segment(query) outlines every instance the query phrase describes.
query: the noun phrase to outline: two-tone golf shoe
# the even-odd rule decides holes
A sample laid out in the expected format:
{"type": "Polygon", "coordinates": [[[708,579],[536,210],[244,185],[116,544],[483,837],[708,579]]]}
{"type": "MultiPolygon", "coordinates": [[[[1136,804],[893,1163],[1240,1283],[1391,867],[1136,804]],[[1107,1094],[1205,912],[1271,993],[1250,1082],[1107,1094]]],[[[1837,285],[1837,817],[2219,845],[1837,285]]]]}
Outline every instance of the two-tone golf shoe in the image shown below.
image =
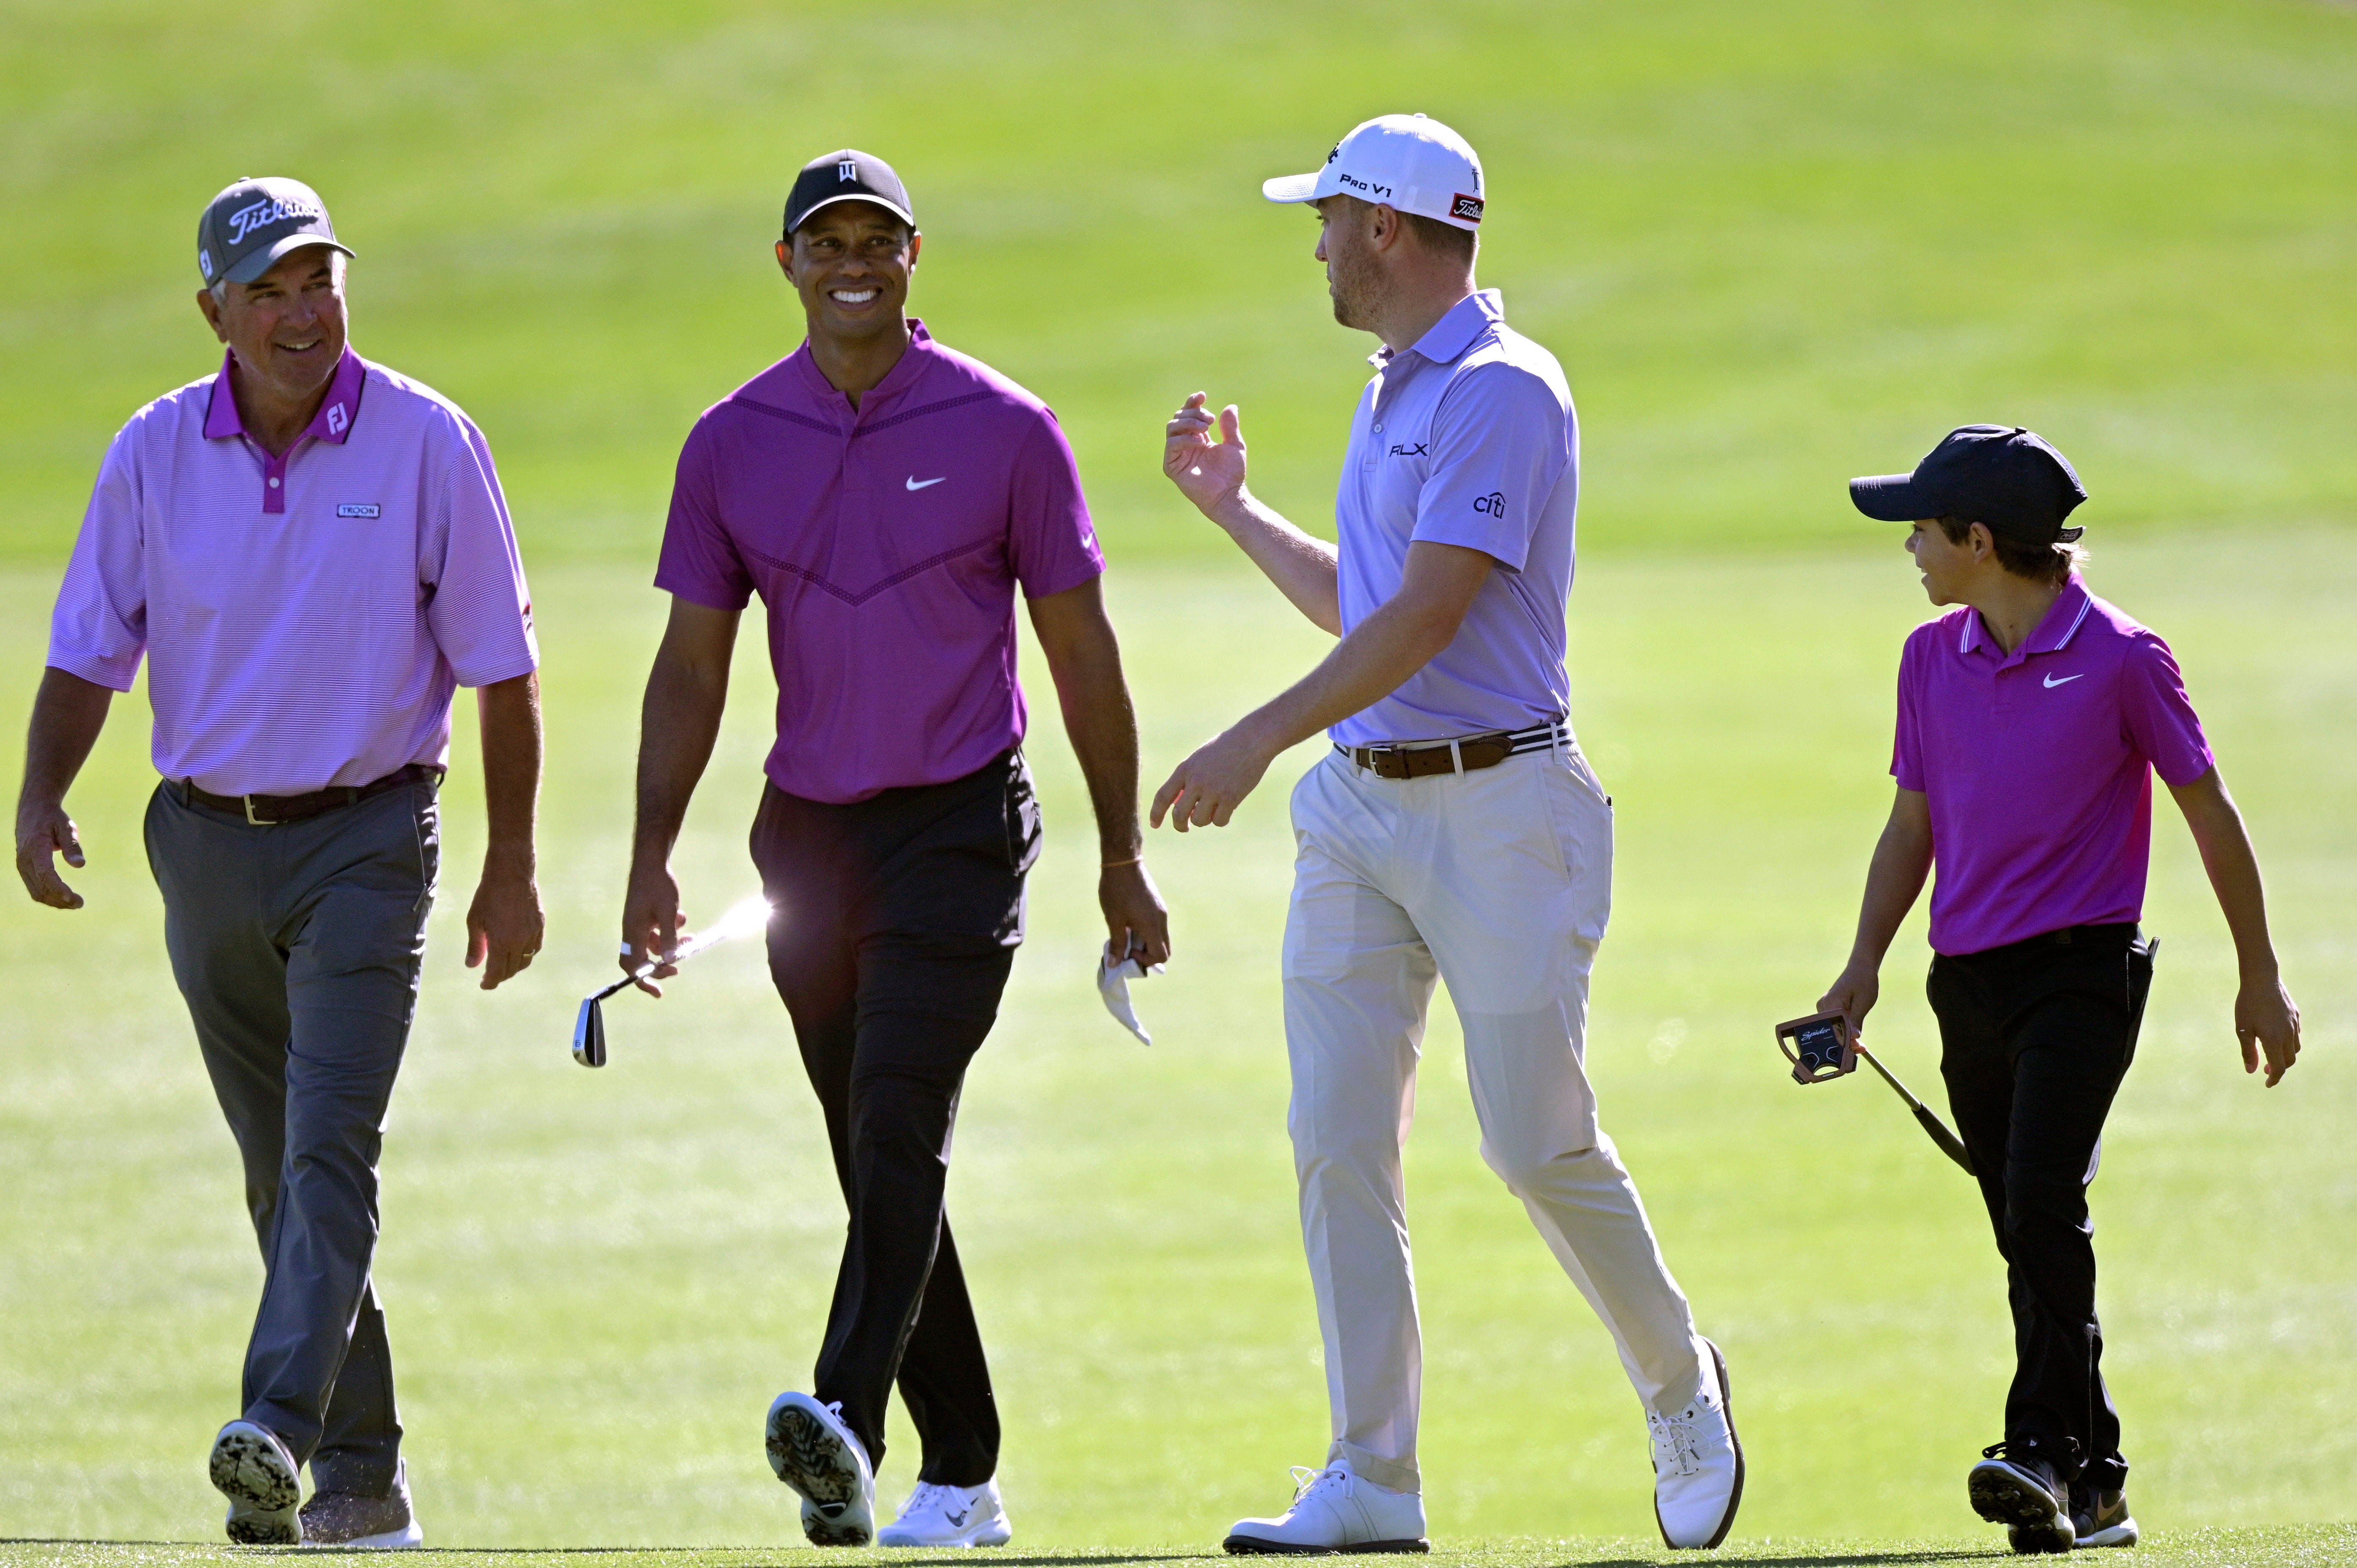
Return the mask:
{"type": "Polygon", "coordinates": [[[2074,1548],[2076,1533],[2071,1513],[2069,1487],[2057,1466],[2037,1450],[2035,1444],[2007,1442],[1991,1445],[1968,1474],[1969,1502],[1982,1520],[2007,1525],[2009,1548],[2018,1555],[2067,1552],[2074,1548]]]}
{"type": "Polygon", "coordinates": [[[2138,1540],[2138,1528],[2128,1509],[2124,1490],[2102,1491],[2074,1481],[2071,1488],[2071,1520],[2074,1536],[2074,1549],[2135,1546],[2138,1540]]]}
{"type": "Polygon", "coordinates": [[[1648,1412],[1654,1472],[1657,1526],[1670,1548],[1716,1548],[1731,1530],[1741,1499],[1745,1477],[1744,1455],[1733,1423],[1727,1363],[1717,1347],[1706,1338],[1703,1384],[1690,1402],[1676,1413],[1648,1412]]]}
{"type": "Polygon", "coordinates": [[[381,1494],[336,1489],[319,1489],[301,1507],[299,1517],[306,1544],[373,1550],[422,1548],[425,1535],[415,1517],[406,1475],[406,1461],[399,1460],[387,1490],[381,1494]]]}
{"type": "Polygon", "coordinates": [[[296,1505],[300,1499],[299,1468],[290,1451],[276,1434],[255,1423],[240,1418],[226,1424],[218,1434],[209,1457],[208,1473],[211,1483],[230,1502],[225,1531],[231,1543],[253,1545],[299,1545],[305,1540],[296,1505]]]}
{"type": "Polygon", "coordinates": [[[1343,1463],[1334,1462],[1320,1469],[1295,1466],[1296,1497],[1285,1514],[1272,1518],[1249,1518],[1236,1522],[1222,1543],[1233,1554],[1324,1554],[1339,1552],[1382,1553],[1425,1552],[1430,1550],[1420,1493],[1388,1490],[1352,1474],[1343,1463]]]}
{"type": "Polygon", "coordinates": [[[874,1540],[875,1487],[871,1462],[863,1444],[842,1419],[840,1403],[823,1404],[808,1394],[791,1391],[780,1394],[770,1406],[765,1423],[765,1447],[773,1473],[802,1497],[802,1524],[808,1541],[818,1546],[866,1546],[874,1540]]]}

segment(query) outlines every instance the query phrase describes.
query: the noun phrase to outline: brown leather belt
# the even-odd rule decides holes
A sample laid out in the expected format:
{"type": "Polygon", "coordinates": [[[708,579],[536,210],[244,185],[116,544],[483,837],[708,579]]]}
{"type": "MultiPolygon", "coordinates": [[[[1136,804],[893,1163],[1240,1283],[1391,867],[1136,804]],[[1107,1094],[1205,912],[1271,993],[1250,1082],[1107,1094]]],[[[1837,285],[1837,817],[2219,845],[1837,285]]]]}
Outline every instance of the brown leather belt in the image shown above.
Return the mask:
{"type": "Polygon", "coordinates": [[[1560,719],[1534,728],[1514,732],[1494,732],[1458,740],[1431,743],[1397,743],[1345,748],[1337,742],[1335,749],[1354,764],[1387,779],[1403,779],[1484,769],[1498,765],[1512,756],[1569,744],[1569,731],[1560,719]]]}
{"type": "Polygon", "coordinates": [[[190,781],[182,780],[187,800],[234,816],[240,816],[253,825],[274,825],[307,820],[414,782],[440,780],[442,769],[414,762],[370,783],[358,786],[336,786],[297,796],[221,796],[199,789],[190,781]]]}

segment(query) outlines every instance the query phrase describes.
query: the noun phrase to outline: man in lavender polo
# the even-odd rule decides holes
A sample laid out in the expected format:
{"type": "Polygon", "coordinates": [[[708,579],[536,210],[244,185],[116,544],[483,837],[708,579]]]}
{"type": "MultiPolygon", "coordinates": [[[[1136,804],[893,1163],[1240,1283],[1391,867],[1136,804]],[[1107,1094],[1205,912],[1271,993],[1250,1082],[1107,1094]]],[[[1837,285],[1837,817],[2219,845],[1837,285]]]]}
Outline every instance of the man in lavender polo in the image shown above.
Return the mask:
{"type": "Polygon", "coordinates": [[[670,620],[646,690],[633,856],[623,920],[623,968],[673,950],[683,917],[667,861],[718,729],[740,613],[756,593],[766,603],[777,722],[750,847],[772,903],[769,959],[823,1116],[850,1221],[812,1393],[781,1393],[767,1415],[767,1453],[779,1477],[801,1494],[804,1531],[819,1545],[963,1546],[1005,1543],[1011,1532],[995,1478],[1000,1434],[985,1359],[942,1203],[952,1128],[964,1070],[991,1027],[1023,927],[1025,877],[1040,846],[1040,819],[1022,753],[1026,708],[1016,678],[1016,594],[1024,595],[1094,805],[1103,867],[1097,889],[1113,953],[1158,962],[1168,953],[1166,914],[1140,858],[1135,724],[1099,583],[1103,565],[1070,448],[1045,404],[986,366],[938,344],[903,308],[921,243],[906,188],[882,160],[848,149],[813,160],[792,184],[776,255],[808,323],[803,346],[705,412],[682,453],[655,585],[673,595],[670,620]],[[874,1530],[874,1476],[896,1380],[923,1448],[918,1485],[891,1526],[874,1530]]]}
{"type": "Polygon", "coordinates": [[[2277,972],[2256,858],[2166,642],[2085,587],[2071,512],[2087,494],[2061,453],[2022,427],[1973,424],[1952,431],[1912,473],[1853,479],[1851,499],[1867,517],[1912,525],[1906,542],[1932,604],[1958,607],[1910,633],[1900,655],[1892,811],[1871,861],[1853,952],[1819,1005],[1861,1026],[1878,999],[1880,961],[1935,864],[1929,995],[1942,1031],[1943,1079],[2007,1266],[2018,1366],[2005,1406],[2004,1435],[1968,1473],[1968,1497],[1983,1519],[2006,1524],[2017,1552],[2133,1544],[2117,1417],[2104,1382],[2087,1187],[2094,1177],[2105,1116],[2134,1053],[2157,946],[2138,934],[2151,835],[2151,777],[2158,772],[2184,814],[2233,939],[2241,972],[2233,1015],[2245,1069],[2276,1085],[2299,1055],[2299,1015],[2277,972]]]}
{"type": "Polygon", "coordinates": [[[1338,647],[1312,672],[1187,757],[1154,798],[1178,828],[1224,824],[1282,750],[1325,729],[1333,746],[1294,787],[1296,878],[1282,960],[1301,1222],[1325,1347],[1332,1434],[1325,1464],[1281,1517],[1239,1520],[1224,1541],[1236,1553],[1425,1549],[1418,1453],[1421,1347],[1400,1165],[1426,1012],[1437,974],[1458,1007],[1484,1154],[1613,1337],[1652,1436],[1657,1526],[1673,1548],[1718,1545],[1742,1497],[1743,1458],[1727,1411],[1726,1367],[1665,1265],[1632,1180],[1601,1126],[1584,1066],[1588,977],[1610,910],[1611,805],[1570,734],[1566,648],[1577,492],[1577,432],[1571,395],[1554,355],[1507,326],[1499,295],[1477,290],[1473,268],[1486,199],[1480,164],[1463,137],[1422,115],[1386,115],[1354,128],[1317,173],[1267,181],[1265,196],[1314,207],[1336,319],[1383,340],[1354,416],[1336,506],[1339,549],[1303,532],[1249,493],[1238,415],[1192,395],[1167,426],[1165,472],[1338,647]]]}
{"type": "Polygon", "coordinates": [[[316,193],[291,178],[242,179],[216,197],[199,220],[198,306],[227,350],[219,370],[141,408],[111,443],[59,596],[16,817],[16,868],[34,900],[63,910],[82,907],[54,863],[85,864],[64,800],[110,710],[147,658],[157,788],[145,812],[145,847],[165,906],[167,948],[221,1106],[239,1146],[266,1276],[243,1369],[242,1412],[220,1431],[209,1462],[234,1542],[402,1546],[423,1541],[409,1498],[383,1316],[372,1280],[381,1132],[412,1020],[438,863],[437,784],[447,766],[453,688],[479,687],[490,832],[484,874],[468,917],[469,963],[491,989],[529,964],[543,931],[533,867],[533,820],[540,762],[535,640],[516,545],[488,446],[463,412],[429,389],[349,349],[343,246],[316,193]],[[298,1512],[300,1466],[308,1463],[316,1492],[298,1512]]]}

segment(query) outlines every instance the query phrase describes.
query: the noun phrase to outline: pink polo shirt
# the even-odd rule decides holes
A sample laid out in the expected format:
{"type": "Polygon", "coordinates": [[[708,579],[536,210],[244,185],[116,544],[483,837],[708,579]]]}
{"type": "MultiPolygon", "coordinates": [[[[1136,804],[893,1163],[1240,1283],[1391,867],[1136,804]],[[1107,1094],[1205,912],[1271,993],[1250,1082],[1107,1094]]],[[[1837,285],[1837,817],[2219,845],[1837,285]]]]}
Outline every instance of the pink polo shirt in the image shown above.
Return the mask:
{"type": "Polygon", "coordinates": [[[778,690],[777,738],[765,771],[780,790],[814,800],[844,804],[894,788],[947,782],[976,770],[1022,740],[1027,715],[1017,676],[1016,589],[1035,599],[1073,588],[1098,575],[1103,564],[1071,452],[1050,410],[1031,393],[978,361],[937,344],[912,320],[913,343],[856,410],[813,364],[807,344],[705,412],[690,433],[681,456],[654,585],[698,605],[735,611],[761,596],[778,690]]]}
{"type": "Polygon", "coordinates": [[[222,795],[292,794],[375,780],[410,763],[446,763],[453,691],[527,674],[538,666],[528,595],[509,516],[487,443],[463,412],[435,392],[347,349],[318,414],[285,454],[274,459],[244,434],[224,367],[136,412],[109,446],[56,604],[48,664],[94,683],[127,692],[144,654],[149,658],[154,764],[161,774],[222,795]]]}
{"type": "Polygon", "coordinates": [[[1989,638],[1976,611],[1964,607],[1920,627],[1907,639],[1901,659],[1893,775],[1900,787],[1928,795],[1936,872],[1931,911],[1930,944],[1943,955],[1976,952],[2067,927],[2139,920],[2149,858],[2152,773],[2175,788],[2201,778],[2214,761],[2170,650],[2161,639],[2086,589],[2075,573],[2040,625],[2008,656],[1989,638]]]}

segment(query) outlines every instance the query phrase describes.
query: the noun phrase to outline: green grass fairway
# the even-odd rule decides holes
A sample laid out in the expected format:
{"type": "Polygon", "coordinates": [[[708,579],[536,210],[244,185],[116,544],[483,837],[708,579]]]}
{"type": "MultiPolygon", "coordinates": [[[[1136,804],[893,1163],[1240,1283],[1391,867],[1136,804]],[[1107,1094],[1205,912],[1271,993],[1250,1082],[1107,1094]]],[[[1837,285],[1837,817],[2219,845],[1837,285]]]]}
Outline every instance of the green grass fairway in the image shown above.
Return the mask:
{"type": "MultiPolygon", "coordinates": [[[[1885,808],[1889,689],[1899,637],[1923,611],[1891,529],[1835,555],[1589,563],[1573,603],[1577,725],[1620,803],[1619,911],[1597,978],[1591,1059],[1604,1107],[1706,1328],[1728,1348],[1752,1472],[1738,1539],[1989,1542],[1964,1504],[1962,1471],[1996,1431],[2008,1342],[1996,1259],[1968,1188],[1871,1079],[1800,1090],[1782,1073],[1767,1026],[1806,1009],[1842,958],[1863,859],[1885,808]]],[[[424,1015],[393,1112],[381,1260],[424,1519],[440,1545],[794,1544],[794,1511],[761,1461],[757,1429],[769,1397],[807,1377],[842,1226],[814,1113],[756,951],[723,950],[660,1002],[617,999],[608,1069],[580,1070],[563,1048],[576,998],[607,974],[624,845],[632,705],[661,608],[635,574],[576,565],[539,574],[552,747],[543,866],[552,926],[546,957],[515,986],[484,998],[458,964],[458,926],[480,840],[471,736],[462,734],[424,1015]]],[[[1230,831],[1155,839],[1151,864],[1175,907],[1178,963],[1140,993],[1156,1046],[1132,1044],[1093,1000],[1088,835],[1074,768],[1047,716],[1031,745],[1050,817],[1028,948],[966,1099],[952,1190],[1008,1423],[1004,1480],[1026,1550],[1214,1542],[1231,1519],[1284,1503],[1286,1466],[1323,1452],[1322,1373],[1293,1214],[1274,952],[1289,870],[1281,769],[1230,831]]],[[[2232,959],[2180,826],[2163,804],[2148,925],[2167,938],[2162,975],[2096,1191],[2111,1368],[2126,1415],[2138,1516],[2155,1531],[2349,1518],[2357,1397],[2357,1199],[2345,1140],[2357,1103],[2348,889],[2355,885],[2357,539],[2317,531],[2250,550],[2218,533],[2100,546],[2094,581],[2173,638],[2263,850],[2288,980],[2310,1015],[2309,1057],[2272,1093],[2240,1075],[2227,1023],[2232,959]]],[[[93,858],[77,916],[0,899],[0,1535],[206,1541],[218,1525],[200,1457],[228,1414],[258,1277],[231,1153],[166,971],[135,824],[147,789],[143,713],[126,704],[73,801],[93,858]]],[[[1644,1430],[1605,1337],[1478,1157],[1453,1019],[1437,1016],[1409,1175],[1428,1349],[1425,1466],[1437,1539],[1649,1535],[1644,1430]]],[[[1154,776],[1321,641],[1243,571],[1166,568],[1113,578],[1154,776]]],[[[762,743],[759,660],[755,660],[680,857],[692,911],[716,912],[751,886],[742,846],[762,743]]],[[[1875,1033],[1900,1073],[1935,1087],[1919,926],[1900,941],[1875,1033]]],[[[0,576],[0,669],[32,667],[48,575],[0,576]]],[[[883,1478],[896,1498],[913,1471],[899,1429],[883,1478]]],[[[23,682],[0,685],[0,734],[21,724],[23,682]]]]}
{"type": "MultiPolygon", "coordinates": [[[[2316,1526],[2265,1530],[2209,1530],[2146,1538],[2131,1561],[2144,1568],[2334,1568],[2357,1555],[2357,1528],[2316,1526]]],[[[1448,1568],[1625,1568],[1695,1562],[1691,1553],[1668,1553],[1649,1539],[1504,1539],[1469,1548],[1437,1547],[1428,1557],[1376,1559],[1448,1568]]],[[[1782,1563],[1787,1568],[1902,1568],[1907,1565],[2014,1560],[2003,1552],[1961,1549],[1950,1541],[1824,1541],[1730,1544],[1706,1561],[1725,1568],[1782,1563]]],[[[437,1551],[432,1560],[440,1568],[575,1568],[587,1561],[603,1568],[770,1568],[782,1560],[778,1552],[674,1549],[606,1552],[437,1551]]],[[[55,1564],[61,1568],[185,1568],[268,1560],[267,1549],[218,1549],[148,1543],[0,1542],[0,1564],[55,1564]]],[[[981,1559],[996,1568],[1146,1568],[1152,1564],[1234,1562],[1218,1552],[1196,1548],[1142,1548],[1120,1552],[1008,1550],[981,1559]]],[[[894,1554],[884,1560],[913,1568],[963,1568],[971,1554],[894,1554]]],[[[873,1553],[827,1552],[783,1561],[874,1563],[873,1553]]],[[[357,1553],[376,1563],[402,1562],[386,1554],[357,1553]]]]}
{"type": "Polygon", "coordinates": [[[2357,10],[2313,0],[1363,0],[1352,5],[1210,0],[1182,7],[878,0],[847,13],[773,0],[591,0],[558,7],[424,0],[380,7],[261,0],[225,18],[160,0],[0,0],[0,208],[19,241],[0,250],[0,550],[46,558],[69,533],[107,435],[138,404],[206,370],[216,350],[190,303],[198,208],[240,172],[297,171],[320,188],[353,244],[356,341],[460,400],[492,435],[536,560],[582,551],[640,557],[689,421],[800,337],[767,255],[792,168],[848,142],[897,161],[929,233],[915,299],[942,334],[1035,387],[1067,421],[1117,548],[1191,551],[1152,463],[1161,421],[1193,389],[1243,401],[1269,495],[1302,506],[1327,495],[1362,349],[1329,324],[1307,217],[1260,201],[1262,177],[1313,166],[1344,129],[1372,113],[1421,108],[1462,128],[1484,155],[1492,195],[1482,274],[1571,369],[1592,455],[1584,522],[1591,546],[1838,533],[1826,478],[1900,467],[1963,419],[2003,418],[2040,427],[2085,467],[2111,521],[2334,520],[2356,510],[2357,10]]]}

